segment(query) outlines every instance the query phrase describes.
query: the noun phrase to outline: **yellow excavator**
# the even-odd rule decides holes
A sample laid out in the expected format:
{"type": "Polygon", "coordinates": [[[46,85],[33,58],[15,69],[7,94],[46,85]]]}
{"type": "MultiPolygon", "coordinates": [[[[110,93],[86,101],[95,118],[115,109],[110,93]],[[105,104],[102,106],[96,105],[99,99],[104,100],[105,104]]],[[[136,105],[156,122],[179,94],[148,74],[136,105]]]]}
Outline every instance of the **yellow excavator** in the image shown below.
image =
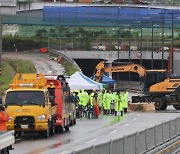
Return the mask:
{"type": "Polygon", "coordinates": [[[144,95],[138,96],[132,96],[132,101],[133,103],[142,102],[154,102],[155,108],[157,110],[164,110],[166,109],[168,105],[173,105],[175,109],[180,110],[180,75],[168,75],[167,70],[163,69],[156,69],[158,70],[153,69],[147,70],[142,66],[138,64],[130,63],[125,65],[115,66],[108,67],[105,61],[101,61],[96,67],[95,76],[95,81],[100,82],[102,81],[102,77],[104,73],[115,72],[134,72],[139,74],[144,85],[144,95]]]}

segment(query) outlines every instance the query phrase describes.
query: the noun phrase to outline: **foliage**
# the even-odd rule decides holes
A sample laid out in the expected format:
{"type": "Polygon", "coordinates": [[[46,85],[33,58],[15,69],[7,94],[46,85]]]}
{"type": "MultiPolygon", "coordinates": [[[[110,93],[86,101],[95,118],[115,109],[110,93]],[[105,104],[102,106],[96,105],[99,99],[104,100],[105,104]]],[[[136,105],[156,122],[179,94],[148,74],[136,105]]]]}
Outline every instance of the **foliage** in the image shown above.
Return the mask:
{"type": "Polygon", "coordinates": [[[10,83],[11,83],[12,79],[16,72],[19,73],[36,73],[36,70],[32,62],[30,61],[18,60],[14,60],[16,61],[7,59],[2,63],[2,74],[0,76],[0,95],[3,95],[4,91],[8,88],[10,83]]]}
{"type": "Polygon", "coordinates": [[[3,92],[8,88],[13,76],[13,67],[8,63],[10,62],[6,61],[2,63],[2,74],[0,76],[0,95],[3,95],[3,92]]]}
{"type": "Polygon", "coordinates": [[[27,50],[36,49],[43,47],[46,47],[48,43],[47,44],[47,39],[43,40],[42,39],[42,38],[33,37],[27,38],[21,36],[15,35],[17,36],[7,35],[2,37],[3,41],[2,40],[3,47],[3,51],[15,51],[17,49],[19,51],[23,51],[27,50]]]}
{"type": "Polygon", "coordinates": [[[76,72],[77,71],[79,70],[74,66],[74,65],[67,61],[68,60],[63,59],[61,63],[65,69],[65,73],[68,77],[69,76],[76,72]]]}

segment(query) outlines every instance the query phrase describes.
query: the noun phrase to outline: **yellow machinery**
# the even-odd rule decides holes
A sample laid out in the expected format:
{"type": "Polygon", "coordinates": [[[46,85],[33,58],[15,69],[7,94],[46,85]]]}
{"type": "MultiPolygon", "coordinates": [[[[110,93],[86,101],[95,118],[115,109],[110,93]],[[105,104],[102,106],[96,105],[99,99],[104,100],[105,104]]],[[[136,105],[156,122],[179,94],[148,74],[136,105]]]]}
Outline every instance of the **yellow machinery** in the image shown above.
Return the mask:
{"type": "Polygon", "coordinates": [[[158,110],[163,110],[167,108],[167,105],[173,105],[175,109],[180,110],[180,76],[173,76],[167,77],[167,71],[163,69],[155,70],[147,70],[142,66],[137,64],[131,63],[130,64],[117,66],[107,67],[106,66],[104,61],[102,61],[96,66],[95,81],[100,82],[102,81],[102,77],[104,73],[113,72],[133,72],[138,73],[141,78],[142,78],[144,86],[144,95],[140,96],[132,96],[132,102],[136,103],[139,102],[154,102],[155,104],[155,109],[158,110]]]}
{"type": "Polygon", "coordinates": [[[24,133],[38,133],[43,134],[43,136],[47,138],[50,135],[54,135],[55,129],[55,125],[56,107],[53,98],[50,97],[46,85],[47,81],[44,76],[43,74],[25,74],[19,75],[21,74],[17,73],[12,81],[11,85],[10,83],[10,88],[6,91],[5,98],[5,104],[6,110],[10,116],[10,120],[7,124],[7,129],[10,130],[15,130],[16,134],[19,135],[23,132],[24,133]]]}

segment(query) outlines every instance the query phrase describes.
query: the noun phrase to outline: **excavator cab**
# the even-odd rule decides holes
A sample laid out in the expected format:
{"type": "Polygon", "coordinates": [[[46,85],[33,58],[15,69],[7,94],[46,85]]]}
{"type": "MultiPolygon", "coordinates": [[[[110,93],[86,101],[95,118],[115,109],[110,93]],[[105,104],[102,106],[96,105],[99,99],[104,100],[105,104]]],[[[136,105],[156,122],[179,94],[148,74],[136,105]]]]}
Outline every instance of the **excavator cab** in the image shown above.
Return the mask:
{"type": "Polygon", "coordinates": [[[157,83],[162,82],[167,78],[167,71],[163,69],[159,70],[148,70],[146,71],[146,75],[143,79],[144,87],[144,92],[146,93],[150,92],[149,91],[150,86],[157,83]]]}

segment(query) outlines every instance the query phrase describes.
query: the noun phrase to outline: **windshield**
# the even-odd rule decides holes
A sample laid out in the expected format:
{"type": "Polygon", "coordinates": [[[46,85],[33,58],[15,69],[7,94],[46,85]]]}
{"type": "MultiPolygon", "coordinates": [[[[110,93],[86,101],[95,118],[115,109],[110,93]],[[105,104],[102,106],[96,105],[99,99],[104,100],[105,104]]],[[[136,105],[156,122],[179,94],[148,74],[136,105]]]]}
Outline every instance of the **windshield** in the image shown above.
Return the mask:
{"type": "Polygon", "coordinates": [[[6,96],[5,104],[8,105],[33,105],[31,104],[36,105],[43,105],[45,104],[45,100],[44,93],[41,91],[10,91],[12,92],[8,92],[6,96]]]}

